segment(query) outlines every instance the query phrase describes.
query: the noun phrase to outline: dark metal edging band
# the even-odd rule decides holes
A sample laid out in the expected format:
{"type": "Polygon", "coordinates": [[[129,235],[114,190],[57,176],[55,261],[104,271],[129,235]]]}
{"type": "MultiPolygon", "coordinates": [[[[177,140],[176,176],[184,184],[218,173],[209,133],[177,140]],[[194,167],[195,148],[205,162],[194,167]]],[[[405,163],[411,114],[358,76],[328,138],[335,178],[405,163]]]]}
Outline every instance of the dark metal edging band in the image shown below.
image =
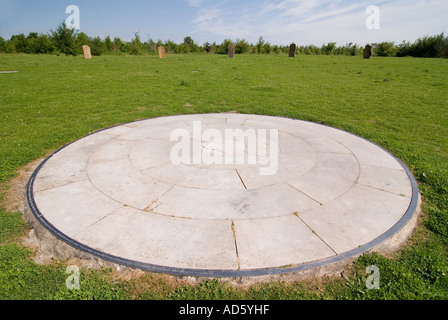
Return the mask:
{"type": "Polygon", "coordinates": [[[215,278],[229,278],[252,277],[286,274],[308,270],[336,263],[365,253],[387,240],[401,230],[412,218],[418,206],[419,200],[419,191],[417,183],[413,175],[407,166],[390,152],[377,144],[365,138],[349,132],[322,124],[292,118],[282,117],[288,119],[302,121],[324,126],[347,133],[364,140],[380,148],[394,158],[405,170],[410,180],[412,187],[412,198],[409,208],[399,222],[381,236],[362,246],[338,255],[321,260],[302,264],[286,268],[279,268],[279,267],[263,269],[243,270],[210,270],[179,268],[162,266],[140,262],[119,257],[105,253],[87,246],[71,238],[60,231],[51,224],[42,214],[39,210],[35,202],[33,194],[33,186],[37,175],[44,165],[55,155],[64,149],[80,140],[92,135],[117,127],[132,123],[146,121],[142,120],[117,125],[94,132],[59,149],[43,161],[33,173],[26,187],[26,196],[29,207],[37,221],[41,224],[53,235],[62,241],[74,248],[92,255],[106,261],[133,268],[151,272],[168,274],[178,276],[206,277],[215,278]]]}

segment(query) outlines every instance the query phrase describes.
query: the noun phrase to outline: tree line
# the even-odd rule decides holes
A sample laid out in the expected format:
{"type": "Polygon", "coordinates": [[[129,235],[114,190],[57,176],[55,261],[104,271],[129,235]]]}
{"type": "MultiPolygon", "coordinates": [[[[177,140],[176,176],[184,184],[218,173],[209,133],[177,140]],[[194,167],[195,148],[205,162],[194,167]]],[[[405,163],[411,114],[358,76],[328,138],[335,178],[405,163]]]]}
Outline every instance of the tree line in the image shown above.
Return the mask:
{"type": "MultiPolygon", "coordinates": [[[[167,54],[204,53],[227,54],[229,45],[235,45],[235,54],[280,54],[289,52],[289,45],[272,45],[261,37],[253,45],[244,39],[238,39],[234,41],[226,38],[221,44],[207,42],[201,45],[197,44],[190,36],[185,37],[183,43],[177,44],[170,40],[164,42],[160,40],[156,41],[149,39],[143,42],[140,35],[136,32],[134,39],[130,41],[122,41],[118,36],[113,39],[109,36],[103,39],[96,37],[92,38],[83,33],[67,27],[65,23],[61,23],[56,30],[52,30],[47,34],[30,33],[26,36],[25,34],[13,35],[8,41],[0,36],[0,53],[52,54],[82,55],[82,45],[90,46],[92,55],[99,56],[105,54],[128,54],[133,55],[156,54],[159,46],[165,46],[167,54]]],[[[448,37],[443,34],[433,36],[427,36],[420,38],[413,43],[404,41],[398,45],[393,42],[372,43],[376,56],[393,57],[403,57],[407,56],[418,57],[437,57],[448,58],[448,37]]],[[[312,55],[342,55],[353,56],[362,55],[363,48],[351,42],[343,46],[337,46],[335,41],[318,47],[314,45],[297,46],[297,54],[312,55]]]]}

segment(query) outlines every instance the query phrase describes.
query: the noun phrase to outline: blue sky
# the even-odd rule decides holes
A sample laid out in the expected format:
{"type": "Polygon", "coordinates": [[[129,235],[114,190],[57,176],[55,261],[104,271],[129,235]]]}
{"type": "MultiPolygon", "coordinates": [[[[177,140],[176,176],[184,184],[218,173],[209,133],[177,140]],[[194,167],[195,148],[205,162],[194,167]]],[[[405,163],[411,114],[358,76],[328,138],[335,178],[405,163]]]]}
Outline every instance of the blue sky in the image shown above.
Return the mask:
{"type": "Polygon", "coordinates": [[[448,0],[333,0],[212,0],[129,0],[125,1],[111,0],[39,0],[0,0],[0,36],[7,39],[14,34],[34,32],[46,33],[68,17],[65,9],[70,5],[77,5],[80,10],[80,30],[91,36],[117,36],[125,40],[132,40],[136,31],[145,42],[149,37],[155,40],[172,40],[180,44],[186,36],[191,36],[197,43],[202,44],[207,41],[220,43],[227,38],[234,40],[243,38],[254,44],[260,36],[272,44],[286,45],[290,43],[321,45],[330,42],[337,42],[339,46],[351,42],[360,44],[387,41],[399,43],[403,40],[412,41],[424,35],[448,34],[448,0]],[[371,5],[376,5],[380,10],[380,29],[371,30],[366,27],[366,21],[369,16],[365,9],[371,5]]]}

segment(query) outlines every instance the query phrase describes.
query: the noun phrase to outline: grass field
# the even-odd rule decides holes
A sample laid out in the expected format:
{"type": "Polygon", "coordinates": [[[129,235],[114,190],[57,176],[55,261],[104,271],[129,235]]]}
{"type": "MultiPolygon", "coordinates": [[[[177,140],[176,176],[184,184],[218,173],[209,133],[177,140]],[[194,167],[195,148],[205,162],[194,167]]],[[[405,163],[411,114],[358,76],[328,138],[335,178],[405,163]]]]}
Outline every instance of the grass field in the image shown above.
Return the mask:
{"type": "Polygon", "coordinates": [[[283,116],[323,123],[355,133],[380,144],[406,163],[415,175],[424,200],[422,217],[417,231],[407,246],[393,257],[371,254],[361,257],[344,278],[318,279],[304,282],[259,284],[247,289],[238,289],[216,281],[205,282],[194,286],[159,275],[148,274],[132,279],[119,278],[113,270],[81,271],[81,290],[70,291],[65,288],[66,262],[61,261],[49,266],[37,265],[32,259],[32,252],[21,244],[21,239],[29,230],[20,213],[0,208],[0,299],[448,299],[448,59],[380,58],[367,60],[357,57],[333,56],[299,56],[293,60],[284,55],[242,55],[232,59],[217,55],[171,55],[162,61],[154,56],[103,56],[88,60],[78,57],[18,55],[0,55],[0,71],[20,71],[13,74],[0,74],[0,182],[5,190],[19,168],[49,152],[99,129],[126,122],[166,115],[236,111],[242,113],[283,116]],[[368,265],[377,265],[381,273],[380,290],[366,290],[366,270],[368,265]]]}

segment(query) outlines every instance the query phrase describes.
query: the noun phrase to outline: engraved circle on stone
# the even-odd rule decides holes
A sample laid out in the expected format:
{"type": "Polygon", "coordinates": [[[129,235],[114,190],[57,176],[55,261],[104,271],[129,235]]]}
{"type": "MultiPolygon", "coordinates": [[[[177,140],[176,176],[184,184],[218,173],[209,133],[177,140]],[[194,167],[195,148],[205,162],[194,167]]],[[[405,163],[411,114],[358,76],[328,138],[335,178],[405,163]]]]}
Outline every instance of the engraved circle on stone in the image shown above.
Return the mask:
{"type": "MultiPolygon", "coordinates": [[[[235,219],[278,217],[292,213],[288,211],[262,209],[255,215],[245,216],[248,207],[254,207],[256,199],[284,189],[289,191],[283,200],[301,190],[289,181],[295,180],[300,187],[301,176],[307,178],[303,181],[319,180],[319,188],[330,194],[324,201],[303,195],[305,200],[316,205],[326,203],[337,198],[351,188],[359,176],[359,167],[355,158],[349,150],[333,141],[342,149],[337,152],[345,157],[339,161],[332,159],[328,161],[325,153],[319,152],[313,147],[313,138],[318,138],[318,134],[306,133],[308,142],[299,137],[301,132],[294,132],[294,128],[280,126],[278,146],[274,145],[279,150],[278,172],[271,176],[263,176],[259,174],[260,165],[239,164],[235,163],[225,164],[173,164],[170,158],[170,151],[177,142],[170,141],[169,133],[163,140],[163,135],[153,139],[149,136],[141,140],[127,140],[120,135],[98,148],[89,159],[87,170],[91,182],[100,192],[121,203],[141,210],[146,209],[150,211],[162,203],[166,204],[167,199],[158,199],[152,205],[144,208],[143,204],[139,207],[138,202],[128,201],[126,193],[120,192],[120,186],[114,189],[109,187],[121,182],[126,184],[126,190],[142,190],[152,184],[165,184],[177,187],[197,197],[198,206],[201,206],[201,197],[212,197],[235,200],[227,210],[217,215],[203,216],[186,213],[176,204],[173,210],[156,212],[157,214],[190,219],[235,219]],[[334,183],[322,175],[322,163],[326,173],[338,170],[344,174],[345,185],[334,192],[334,183]],[[111,168],[106,172],[92,168],[100,166],[100,159],[103,166],[111,168]],[[106,152],[113,146],[117,152],[110,154],[106,152]],[[116,178],[121,175],[125,175],[125,181],[116,178]]],[[[225,130],[221,129],[223,140],[221,145],[213,141],[200,141],[201,149],[225,154],[225,143],[231,143],[243,147],[246,159],[249,151],[247,141],[230,141],[225,138],[225,130]]],[[[300,205],[303,200],[296,200],[296,210],[308,210],[311,206],[307,204],[300,205]]],[[[261,124],[239,127],[244,130],[266,128],[261,124]]],[[[210,123],[206,128],[214,128],[210,123]]],[[[144,131],[142,127],[134,131],[144,131]]]]}
{"type": "MultiPolygon", "coordinates": [[[[298,177],[310,171],[317,164],[317,154],[313,148],[309,144],[298,138],[293,136],[287,137],[292,140],[297,145],[302,145],[302,149],[307,149],[313,153],[307,156],[306,161],[303,161],[295,167],[291,163],[289,168],[282,168],[282,163],[279,163],[279,173],[272,176],[263,176],[259,175],[259,171],[260,167],[266,167],[270,164],[262,165],[258,162],[262,157],[265,161],[269,161],[269,149],[265,158],[255,152],[257,164],[248,164],[248,150],[247,141],[243,142],[233,140],[223,139],[222,143],[211,141],[200,141],[201,152],[216,152],[221,159],[221,163],[217,163],[207,164],[202,162],[197,164],[193,163],[178,165],[173,165],[170,159],[169,148],[164,149],[164,159],[160,159],[157,163],[152,159],[146,162],[147,157],[160,152],[156,148],[161,142],[159,140],[157,145],[151,140],[147,139],[140,142],[126,142],[133,144],[128,155],[123,155],[122,159],[128,157],[135,168],[144,174],[158,181],[169,183],[175,185],[200,189],[209,189],[208,186],[201,187],[179,179],[179,171],[174,170],[169,172],[164,169],[162,174],[157,168],[167,168],[168,166],[187,167],[198,168],[197,173],[208,174],[214,170],[227,170],[231,171],[249,169],[253,172],[255,176],[258,175],[259,182],[256,188],[272,185],[293,178],[298,177]],[[226,164],[225,154],[225,145],[231,142],[234,146],[235,158],[238,150],[244,150],[244,154],[240,154],[244,161],[241,165],[235,159],[226,164]]],[[[235,189],[240,190],[242,186],[238,185],[237,187],[218,188],[229,190],[235,189]]],[[[300,157],[299,153],[291,152],[285,155],[290,156],[300,157]]],[[[172,147],[175,143],[169,143],[167,138],[166,145],[172,147]]],[[[190,146],[193,146],[193,139],[191,139],[190,146]]],[[[282,154],[281,149],[278,154],[282,154]]]]}

